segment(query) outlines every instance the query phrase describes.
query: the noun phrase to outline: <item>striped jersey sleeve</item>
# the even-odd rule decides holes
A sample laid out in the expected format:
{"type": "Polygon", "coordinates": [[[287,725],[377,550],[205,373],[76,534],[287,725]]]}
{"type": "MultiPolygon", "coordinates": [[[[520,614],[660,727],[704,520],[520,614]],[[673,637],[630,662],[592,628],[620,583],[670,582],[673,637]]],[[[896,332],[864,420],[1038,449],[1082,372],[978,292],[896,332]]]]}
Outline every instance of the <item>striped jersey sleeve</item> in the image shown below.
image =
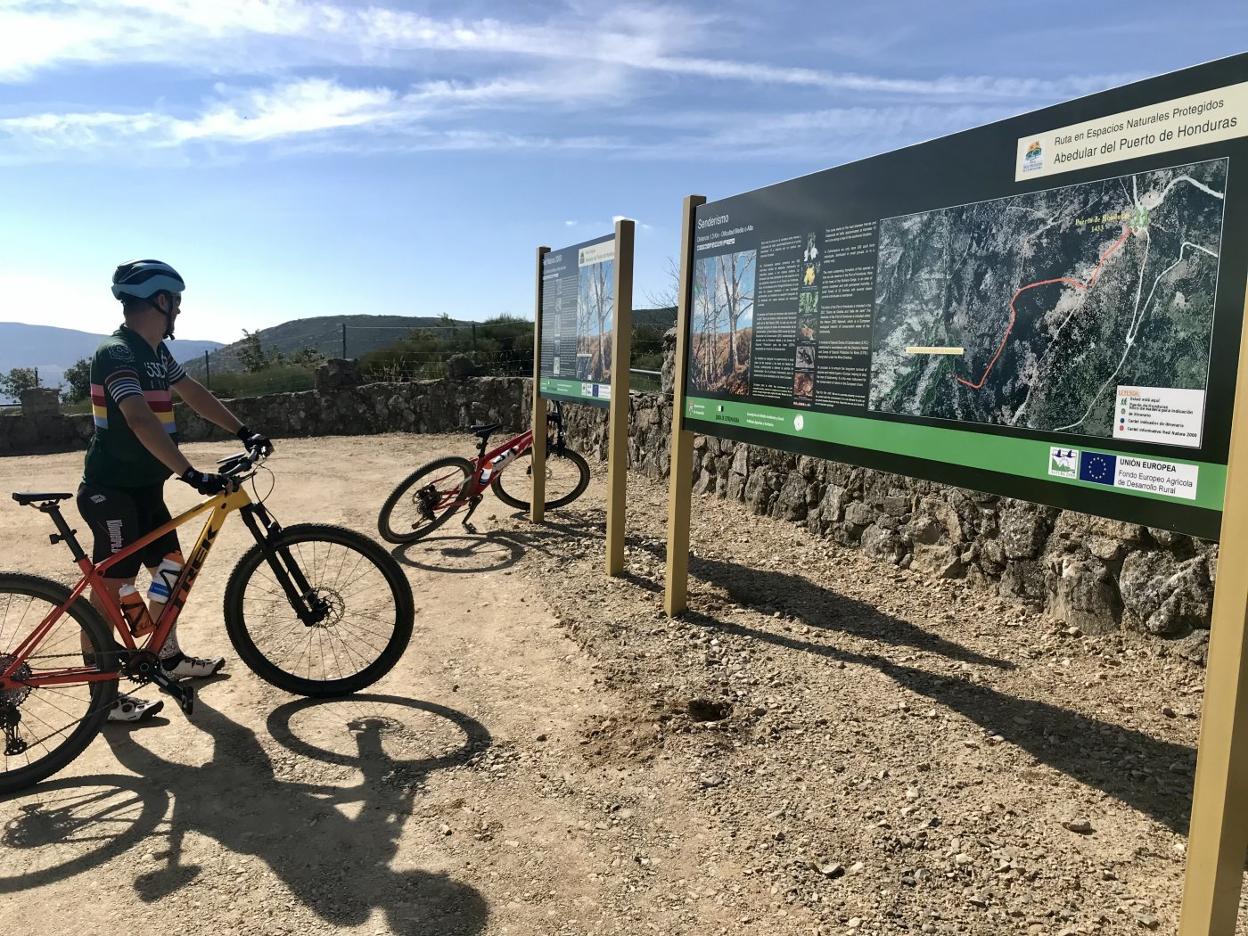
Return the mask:
{"type": "Polygon", "coordinates": [[[139,365],[130,349],[120,340],[111,340],[100,346],[92,362],[91,377],[93,396],[100,396],[99,403],[104,404],[106,398],[117,404],[132,396],[144,396],[138,369],[139,365]]]}
{"type": "Polygon", "coordinates": [[[181,364],[175,360],[165,344],[162,342],[160,346],[160,354],[165,366],[167,381],[170,385],[176,384],[187,377],[187,373],[181,364]]]}
{"type": "Polygon", "coordinates": [[[133,396],[144,397],[137,372],[126,369],[117,369],[104,378],[103,386],[106,393],[114,402],[119,404],[124,400],[133,396]]]}

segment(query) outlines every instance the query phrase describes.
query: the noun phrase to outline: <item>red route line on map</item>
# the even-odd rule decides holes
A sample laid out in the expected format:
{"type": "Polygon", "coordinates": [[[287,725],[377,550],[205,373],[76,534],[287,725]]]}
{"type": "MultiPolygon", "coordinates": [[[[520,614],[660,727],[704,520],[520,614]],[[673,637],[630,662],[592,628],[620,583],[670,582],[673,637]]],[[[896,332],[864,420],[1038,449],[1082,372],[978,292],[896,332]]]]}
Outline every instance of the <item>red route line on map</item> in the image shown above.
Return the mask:
{"type": "Polygon", "coordinates": [[[989,375],[1003,352],[1016,321],[1017,315],[1015,308],[1015,302],[1025,291],[1041,286],[1059,283],[1086,290],[1094,286],[1106,261],[1123,245],[1131,233],[1130,227],[1125,227],[1121,236],[1101,255],[1097,266],[1086,282],[1068,277],[1062,277],[1033,282],[1018,289],[1009,303],[1010,319],[1006,331],[996,352],[978,382],[972,382],[955,374],[955,380],[962,384],[975,390],[982,389],[989,375]]]}

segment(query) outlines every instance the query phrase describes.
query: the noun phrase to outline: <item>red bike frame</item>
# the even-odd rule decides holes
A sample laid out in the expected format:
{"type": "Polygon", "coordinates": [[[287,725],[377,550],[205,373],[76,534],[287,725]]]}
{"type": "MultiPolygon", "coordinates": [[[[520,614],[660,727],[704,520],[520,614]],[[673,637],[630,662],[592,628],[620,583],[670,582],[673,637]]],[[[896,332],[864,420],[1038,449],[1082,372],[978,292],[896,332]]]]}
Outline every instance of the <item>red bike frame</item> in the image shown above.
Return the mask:
{"type": "MultiPolygon", "coordinates": [[[[514,448],[517,458],[531,448],[533,439],[533,429],[528,429],[517,436],[489,451],[470,459],[473,465],[473,471],[453,494],[448,491],[431,509],[439,513],[448,509],[457,509],[475,498],[482,496],[498,473],[506,469],[514,458],[506,462],[496,471],[492,471],[488,478],[482,480],[482,473],[495,459],[514,448]]],[[[439,482],[454,475],[451,471],[446,474],[431,481],[429,485],[436,487],[439,482]]]]}
{"type": "Polygon", "coordinates": [[[96,564],[86,556],[58,512],[51,514],[58,527],[60,538],[68,542],[83,576],[71,592],[69,598],[40,622],[16,649],[8,665],[0,675],[0,692],[35,686],[52,686],[119,679],[119,672],[102,672],[97,668],[84,666],[42,671],[27,678],[17,680],[12,677],[72,605],[82,598],[87,588],[92,588],[108,622],[120,637],[126,649],[132,651],[140,649],[125,620],[118,600],[102,585],[109,569],[126,557],[132,555],[168,532],[204,513],[211,511],[197,542],[163,610],[142,649],[162,646],[174,626],[194,582],[228,514],[253,502],[245,491],[239,490],[228,494],[220,494],[172,519],[119,552],[96,564]]]}

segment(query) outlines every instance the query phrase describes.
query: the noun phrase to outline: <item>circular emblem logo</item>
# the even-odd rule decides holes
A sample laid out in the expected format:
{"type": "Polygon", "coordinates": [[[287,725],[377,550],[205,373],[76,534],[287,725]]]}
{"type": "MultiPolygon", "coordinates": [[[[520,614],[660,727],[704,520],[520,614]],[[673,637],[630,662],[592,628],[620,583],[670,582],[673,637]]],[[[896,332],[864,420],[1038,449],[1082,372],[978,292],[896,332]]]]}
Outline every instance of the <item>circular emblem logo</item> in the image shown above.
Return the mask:
{"type": "Polygon", "coordinates": [[[802,431],[804,426],[804,419],[802,415],[798,413],[793,420],[793,424],[796,431],[802,431]]]}

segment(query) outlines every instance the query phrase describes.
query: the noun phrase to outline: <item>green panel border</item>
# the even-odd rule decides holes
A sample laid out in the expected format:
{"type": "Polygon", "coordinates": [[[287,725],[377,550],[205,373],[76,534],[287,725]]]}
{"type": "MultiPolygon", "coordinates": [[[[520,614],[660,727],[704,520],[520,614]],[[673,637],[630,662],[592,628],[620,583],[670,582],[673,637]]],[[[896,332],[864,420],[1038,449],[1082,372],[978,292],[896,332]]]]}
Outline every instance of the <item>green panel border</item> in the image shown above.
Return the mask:
{"type": "Polygon", "coordinates": [[[594,387],[605,388],[609,395],[611,384],[595,384],[590,382],[544,377],[539,381],[539,393],[542,398],[590,405],[605,408],[609,406],[609,396],[594,396],[594,387]]]}
{"type": "Polygon", "coordinates": [[[872,418],[848,416],[716,399],[687,397],[685,418],[734,426],[741,429],[788,436],[812,442],[830,443],[1046,482],[1083,488],[1102,493],[1137,497],[1177,505],[1221,512],[1225,493],[1226,466],[1177,458],[1160,458],[1155,460],[1198,466],[1197,496],[1194,500],[1055,476],[1047,473],[1050,448],[1072,448],[1132,458],[1149,457],[1108,448],[1052,442],[872,418]],[[795,428],[796,416],[802,417],[802,429],[795,428]]]}

